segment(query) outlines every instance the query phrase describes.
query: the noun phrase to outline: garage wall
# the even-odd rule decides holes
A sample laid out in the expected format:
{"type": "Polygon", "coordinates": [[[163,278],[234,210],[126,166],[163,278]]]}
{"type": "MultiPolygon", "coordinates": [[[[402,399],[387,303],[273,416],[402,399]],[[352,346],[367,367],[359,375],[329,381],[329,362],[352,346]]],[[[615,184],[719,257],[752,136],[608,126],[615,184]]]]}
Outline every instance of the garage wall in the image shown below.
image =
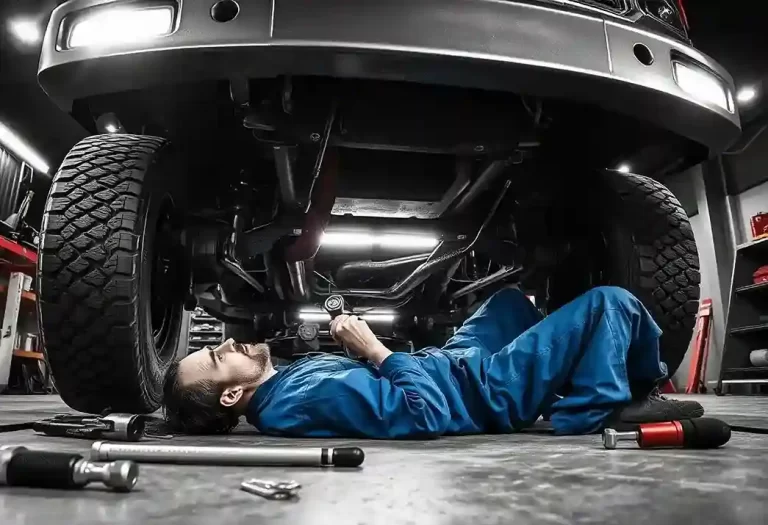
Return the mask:
{"type": "MultiPolygon", "coordinates": [[[[715,314],[710,345],[710,351],[707,367],[707,380],[716,380],[719,374],[725,326],[723,315],[724,308],[720,300],[718,275],[716,262],[714,241],[710,225],[709,211],[704,197],[703,174],[700,166],[696,166],[665,181],[665,183],[681,202],[683,207],[689,215],[691,225],[697,244],[699,255],[701,279],[700,289],[702,298],[712,298],[715,314]]],[[[687,381],[692,351],[689,344],[689,350],[683,362],[672,380],[678,391],[684,390],[687,381]]]]}
{"type": "MultiPolygon", "coordinates": [[[[707,369],[706,380],[716,380],[719,375],[725,329],[725,321],[722,314],[723,310],[722,306],[718,308],[718,284],[715,258],[714,245],[708,220],[706,220],[704,214],[698,213],[689,219],[696,239],[700,262],[701,282],[700,286],[701,298],[713,298],[715,320],[712,331],[707,369]]],[[[688,372],[692,353],[691,348],[693,341],[693,337],[688,352],[673,381],[678,391],[684,390],[688,377],[688,372]]]]}
{"type": "MultiPolygon", "coordinates": [[[[700,165],[663,181],[678,198],[689,216],[697,243],[699,253],[701,277],[701,298],[713,298],[714,320],[710,353],[707,365],[707,381],[716,380],[719,375],[725,329],[725,319],[728,304],[723,304],[719,291],[720,285],[711,221],[704,184],[704,175],[700,165]]],[[[735,243],[740,244],[751,240],[750,218],[761,211],[768,212],[768,129],[755,138],[750,145],[737,155],[725,155],[712,162],[721,162],[726,190],[732,207],[735,243]]],[[[684,388],[687,378],[691,354],[690,349],[673,382],[678,389],[684,388]]]]}
{"type": "Polygon", "coordinates": [[[728,194],[735,197],[735,202],[738,208],[735,212],[736,216],[741,218],[737,242],[740,244],[751,240],[751,229],[749,223],[750,217],[762,211],[768,212],[768,128],[764,128],[739,154],[724,155],[722,159],[728,194]]]}
{"type": "Polygon", "coordinates": [[[9,215],[15,211],[18,199],[22,174],[21,169],[21,163],[11,153],[0,145],[0,220],[6,219],[9,215]]]}
{"type": "Polygon", "coordinates": [[[728,195],[738,195],[768,181],[768,128],[764,128],[750,143],[745,137],[746,147],[742,146],[740,153],[723,155],[722,160],[725,171],[725,176],[728,195]]]}
{"type": "MultiPolygon", "coordinates": [[[[760,212],[764,212],[768,213],[768,182],[764,182],[737,195],[736,198],[741,218],[743,237],[738,243],[752,241],[751,234],[750,218],[760,212]]],[[[763,168],[768,175],[768,155],[766,155],[766,162],[763,168]]]]}

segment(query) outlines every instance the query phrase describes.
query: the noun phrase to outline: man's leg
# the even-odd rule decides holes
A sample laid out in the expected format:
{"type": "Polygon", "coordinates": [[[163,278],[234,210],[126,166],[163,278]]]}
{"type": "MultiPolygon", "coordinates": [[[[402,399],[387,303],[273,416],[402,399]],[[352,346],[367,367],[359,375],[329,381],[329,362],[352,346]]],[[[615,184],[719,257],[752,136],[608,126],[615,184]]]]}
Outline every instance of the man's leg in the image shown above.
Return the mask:
{"type": "Polygon", "coordinates": [[[462,353],[470,347],[474,352],[478,347],[482,352],[482,357],[485,358],[499,351],[512,341],[537,323],[544,317],[518,288],[506,288],[497,292],[487,299],[473,315],[469,317],[450,339],[443,348],[444,351],[462,353]]]}
{"type": "Polygon", "coordinates": [[[549,408],[555,394],[568,382],[569,393],[553,405],[552,425],[557,433],[585,433],[597,430],[616,407],[629,402],[632,398],[630,382],[650,382],[658,380],[666,374],[666,367],[660,362],[658,342],[661,331],[638,299],[625,290],[613,287],[601,287],[592,290],[556,311],[518,337],[500,351],[484,359],[483,372],[487,398],[498,432],[519,429],[532,424],[543,411],[549,408]],[[627,359],[632,359],[633,369],[627,370],[627,359]]]}

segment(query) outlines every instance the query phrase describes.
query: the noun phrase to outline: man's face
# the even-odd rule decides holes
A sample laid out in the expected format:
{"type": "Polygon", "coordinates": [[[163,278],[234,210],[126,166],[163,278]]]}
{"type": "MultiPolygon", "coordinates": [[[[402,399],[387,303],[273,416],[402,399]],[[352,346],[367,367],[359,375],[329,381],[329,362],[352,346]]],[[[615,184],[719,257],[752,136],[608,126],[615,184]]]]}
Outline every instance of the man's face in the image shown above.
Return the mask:
{"type": "Polygon", "coordinates": [[[179,367],[179,379],[182,385],[186,385],[205,380],[224,387],[225,391],[222,395],[222,404],[229,406],[235,403],[240,399],[243,389],[257,383],[267,369],[271,366],[268,346],[264,344],[244,344],[236,343],[233,339],[229,339],[218,347],[201,350],[193,353],[181,360],[179,367]]]}

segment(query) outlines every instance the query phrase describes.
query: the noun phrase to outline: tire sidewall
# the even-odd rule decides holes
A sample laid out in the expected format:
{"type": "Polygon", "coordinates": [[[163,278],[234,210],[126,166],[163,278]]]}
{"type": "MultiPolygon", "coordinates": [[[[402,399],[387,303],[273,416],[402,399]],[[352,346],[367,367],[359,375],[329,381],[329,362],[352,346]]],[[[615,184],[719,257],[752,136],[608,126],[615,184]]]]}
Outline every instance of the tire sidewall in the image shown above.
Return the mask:
{"type": "MultiPolygon", "coordinates": [[[[179,290],[180,294],[176,303],[172,305],[173,312],[169,337],[161,349],[156,348],[152,330],[151,306],[152,300],[152,265],[156,240],[156,228],[161,213],[166,205],[170,205],[175,213],[179,212],[179,205],[182,200],[180,178],[171,145],[167,143],[153,155],[153,159],[145,174],[140,203],[141,232],[139,252],[141,256],[138,266],[136,317],[139,330],[139,341],[136,358],[140,372],[139,381],[143,396],[154,404],[160,404],[162,397],[162,383],[165,372],[174,360],[182,358],[187,354],[189,314],[183,307],[183,290],[179,290]]],[[[178,267],[169,274],[177,278],[186,272],[180,260],[176,260],[178,267]]]]}
{"type": "MultiPolygon", "coordinates": [[[[95,136],[83,140],[72,148],[54,177],[47,199],[41,234],[38,268],[38,313],[45,354],[62,398],[70,407],[83,412],[100,413],[106,410],[138,413],[154,411],[161,402],[162,377],[173,357],[186,355],[189,314],[181,309],[183,293],[179,295],[178,313],[167,341],[165,359],[160,359],[155,352],[150,315],[154,233],[162,202],[169,194],[179,210],[183,210],[185,188],[182,165],[178,164],[166,142],[158,137],[123,135],[95,136]]],[[[175,274],[189,276],[182,270],[175,274]]],[[[168,304],[176,296],[169,295],[168,304]]]]}
{"type": "MultiPolygon", "coordinates": [[[[636,175],[605,172],[580,188],[583,219],[574,221],[581,230],[570,230],[571,255],[553,271],[550,278],[551,311],[595,286],[610,285],[625,288],[638,298],[649,311],[663,332],[660,342],[661,359],[666,363],[671,375],[678,369],[688,349],[696,312],[687,312],[683,325],[668,315],[660,305],[666,296],[658,294],[663,285],[657,279],[662,269],[643,272],[641,268],[641,258],[646,266],[654,265],[655,258],[665,247],[662,241],[674,229],[690,231],[690,225],[679,203],[663,185],[654,180],[636,175]],[[637,180],[651,185],[656,191],[664,193],[664,206],[673,206],[681,218],[676,227],[669,221],[670,213],[638,189],[637,180]]],[[[699,289],[697,280],[686,289],[689,301],[698,300],[699,289]]],[[[698,261],[691,268],[698,274],[698,261]]]]}
{"type": "MultiPolygon", "coordinates": [[[[660,341],[661,360],[667,365],[670,377],[676,372],[683,360],[690,344],[695,317],[695,312],[689,312],[685,320],[673,319],[659,305],[663,299],[654,294],[663,288],[656,278],[660,270],[653,276],[644,275],[641,269],[641,258],[652,259],[648,254],[658,254],[665,247],[662,239],[669,236],[673,229],[691,229],[687,217],[675,228],[669,223],[668,214],[660,208],[654,208],[626,185],[622,177],[642,177],[637,175],[614,174],[609,172],[603,175],[602,194],[606,212],[602,219],[605,250],[609,255],[603,278],[605,284],[620,286],[630,291],[645,305],[663,332],[660,341]]],[[[682,207],[666,187],[654,181],[653,183],[667,193],[674,206],[682,212],[682,207]]],[[[699,287],[697,282],[689,286],[691,294],[695,287],[695,301],[699,299],[699,287]]],[[[698,272],[698,261],[694,269],[698,272]]]]}

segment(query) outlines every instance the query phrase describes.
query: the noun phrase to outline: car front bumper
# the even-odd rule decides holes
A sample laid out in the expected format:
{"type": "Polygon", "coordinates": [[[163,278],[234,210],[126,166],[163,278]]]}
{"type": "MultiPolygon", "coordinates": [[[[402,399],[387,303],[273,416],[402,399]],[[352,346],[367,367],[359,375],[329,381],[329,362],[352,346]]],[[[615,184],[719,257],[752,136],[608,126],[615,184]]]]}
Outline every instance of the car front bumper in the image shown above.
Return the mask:
{"type": "Polygon", "coordinates": [[[220,23],[211,19],[212,0],[187,0],[179,1],[175,29],[171,34],[138,43],[115,46],[60,49],[57,44],[63,19],[77,12],[115,0],[73,0],[58,7],[51,15],[43,46],[38,78],[43,88],[66,111],[75,99],[160,85],[230,77],[266,78],[285,74],[397,80],[507,91],[594,104],[606,109],[647,121],[720,152],[740,134],[739,114],[694,98],[678,86],[673,73],[673,59],[683,59],[715,75],[733,94],[733,82],[729,74],[713,60],[684,43],[637,28],[615,16],[562,10],[542,5],[494,0],[240,0],[240,14],[230,22],[220,23]],[[652,52],[653,63],[645,66],[635,57],[634,45],[643,44],[652,52]]]}

